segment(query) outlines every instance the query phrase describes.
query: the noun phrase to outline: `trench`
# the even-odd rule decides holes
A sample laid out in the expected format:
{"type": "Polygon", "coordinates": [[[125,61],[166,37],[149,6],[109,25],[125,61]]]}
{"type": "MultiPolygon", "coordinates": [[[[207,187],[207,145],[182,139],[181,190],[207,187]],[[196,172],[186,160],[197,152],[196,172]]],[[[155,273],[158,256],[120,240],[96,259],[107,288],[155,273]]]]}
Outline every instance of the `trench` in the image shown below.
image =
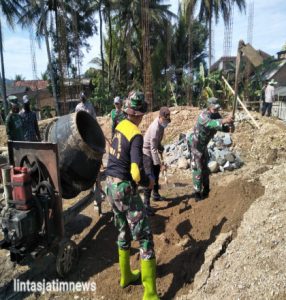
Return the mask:
{"type": "MultiPolygon", "coordinates": [[[[244,214],[255,200],[263,195],[265,189],[262,185],[259,180],[247,180],[239,177],[225,184],[224,176],[216,176],[212,180],[212,186],[209,198],[199,202],[195,202],[190,196],[182,199],[169,218],[165,230],[164,242],[159,244],[160,251],[159,258],[163,263],[159,268],[161,274],[169,275],[169,279],[161,285],[168,290],[164,294],[163,299],[170,299],[176,296],[187,294],[192,286],[195,275],[200,271],[201,267],[205,261],[205,253],[207,249],[216,239],[220,233],[226,233],[232,231],[232,239],[235,239],[236,235],[244,214]]],[[[170,195],[179,193],[178,188],[169,189],[170,195]]],[[[223,246],[223,250],[214,260],[218,259],[227,249],[223,246]]],[[[181,194],[185,188],[185,195],[188,190],[188,185],[180,190],[181,194]]]]}

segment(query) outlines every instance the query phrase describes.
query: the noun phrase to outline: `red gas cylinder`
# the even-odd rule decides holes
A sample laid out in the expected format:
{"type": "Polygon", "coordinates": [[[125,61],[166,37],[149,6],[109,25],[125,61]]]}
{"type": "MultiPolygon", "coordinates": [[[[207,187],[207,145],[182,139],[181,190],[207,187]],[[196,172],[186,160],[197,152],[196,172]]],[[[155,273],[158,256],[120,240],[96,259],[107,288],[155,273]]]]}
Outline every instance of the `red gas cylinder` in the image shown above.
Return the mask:
{"type": "Polygon", "coordinates": [[[12,193],[13,199],[16,203],[16,209],[23,210],[27,210],[31,207],[29,202],[31,202],[32,196],[31,178],[26,167],[14,167],[12,170],[11,178],[13,190],[12,193]]]}

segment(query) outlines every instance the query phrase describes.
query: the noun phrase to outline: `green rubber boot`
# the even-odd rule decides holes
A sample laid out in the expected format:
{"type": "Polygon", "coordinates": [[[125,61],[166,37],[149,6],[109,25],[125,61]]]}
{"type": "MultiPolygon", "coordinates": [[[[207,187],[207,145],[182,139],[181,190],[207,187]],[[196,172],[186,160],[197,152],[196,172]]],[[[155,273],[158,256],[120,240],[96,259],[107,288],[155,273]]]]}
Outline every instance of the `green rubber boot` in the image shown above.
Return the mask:
{"type": "Polygon", "coordinates": [[[152,260],[141,260],[141,261],[142,283],[144,287],[144,291],[143,300],[159,300],[156,289],[156,263],[155,259],[150,259],[152,260]]]}
{"type": "Polygon", "coordinates": [[[140,271],[138,270],[131,271],[130,266],[130,250],[128,250],[118,249],[119,255],[119,261],[121,277],[120,282],[120,286],[123,288],[129,285],[129,284],[138,280],[140,276],[140,271]]]}

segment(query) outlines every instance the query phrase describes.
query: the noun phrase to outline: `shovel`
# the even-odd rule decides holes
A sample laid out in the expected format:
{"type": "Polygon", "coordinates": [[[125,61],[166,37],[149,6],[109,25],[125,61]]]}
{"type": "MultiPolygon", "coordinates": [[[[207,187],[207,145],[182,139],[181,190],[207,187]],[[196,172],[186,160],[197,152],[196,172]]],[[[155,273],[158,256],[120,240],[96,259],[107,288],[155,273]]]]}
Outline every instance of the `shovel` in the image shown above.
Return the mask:
{"type": "Polygon", "coordinates": [[[162,174],[164,177],[164,182],[167,186],[168,182],[167,173],[167,167],[164,162],[163,154],[161,153],[160,152],[161,162],[163,166],[162,170],[162,174]]]}

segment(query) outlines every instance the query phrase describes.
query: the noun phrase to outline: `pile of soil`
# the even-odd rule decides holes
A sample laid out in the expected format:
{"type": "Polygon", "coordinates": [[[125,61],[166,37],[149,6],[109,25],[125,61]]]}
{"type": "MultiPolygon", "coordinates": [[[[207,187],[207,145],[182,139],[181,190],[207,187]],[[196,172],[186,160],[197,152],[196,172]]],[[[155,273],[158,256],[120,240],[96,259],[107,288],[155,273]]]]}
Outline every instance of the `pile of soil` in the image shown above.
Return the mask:
{"type": "Polygon", "coordinates": [[[259,167],[256,172],[244,175],[252,185],[259,180],[265,190],[264,194],[255,201],[244,215],[241,225],[238,229],[236,237],[227,245],[221,248],[216,242],[210,246],[205,255],[205,257],[215,254],[212,259],[211,265],[202,265],[201,272],[196,274],[193,286],[190,292],[185,294],[183,299],[281,299],[285,299],[286,295],[286,274],[285,270],[286,258],[285,250],[286,246],[285,228],[286,224],[285,214],[286,208],[285,194],[286,188],[284,183],[286,174],[286,162],[281,165],[277,165],[273,167],[259,167]]]}
{"type": "Polygon", "coordinates": [[[286,143],[286,139],[285,124],[281,121],[277,119],[273,118],[261,117],[261,115],[257,113],[253,113],[260,127],[259,129],[255,128],[249,121],[242,121],[239,125],[233,137],[236,147],[237,151],[241,152],[245,158],[249,161],[256,161],[257,163],[268,164],[277,163],[285,161],[286,157],[285,147],[286,143]]]}
{"type": "Polygon", "coordinates": [[[7,138],[6,129],[5,125],[0,125],[0,146],[2,146],[2,147],[7,145],[7,138]]]}

